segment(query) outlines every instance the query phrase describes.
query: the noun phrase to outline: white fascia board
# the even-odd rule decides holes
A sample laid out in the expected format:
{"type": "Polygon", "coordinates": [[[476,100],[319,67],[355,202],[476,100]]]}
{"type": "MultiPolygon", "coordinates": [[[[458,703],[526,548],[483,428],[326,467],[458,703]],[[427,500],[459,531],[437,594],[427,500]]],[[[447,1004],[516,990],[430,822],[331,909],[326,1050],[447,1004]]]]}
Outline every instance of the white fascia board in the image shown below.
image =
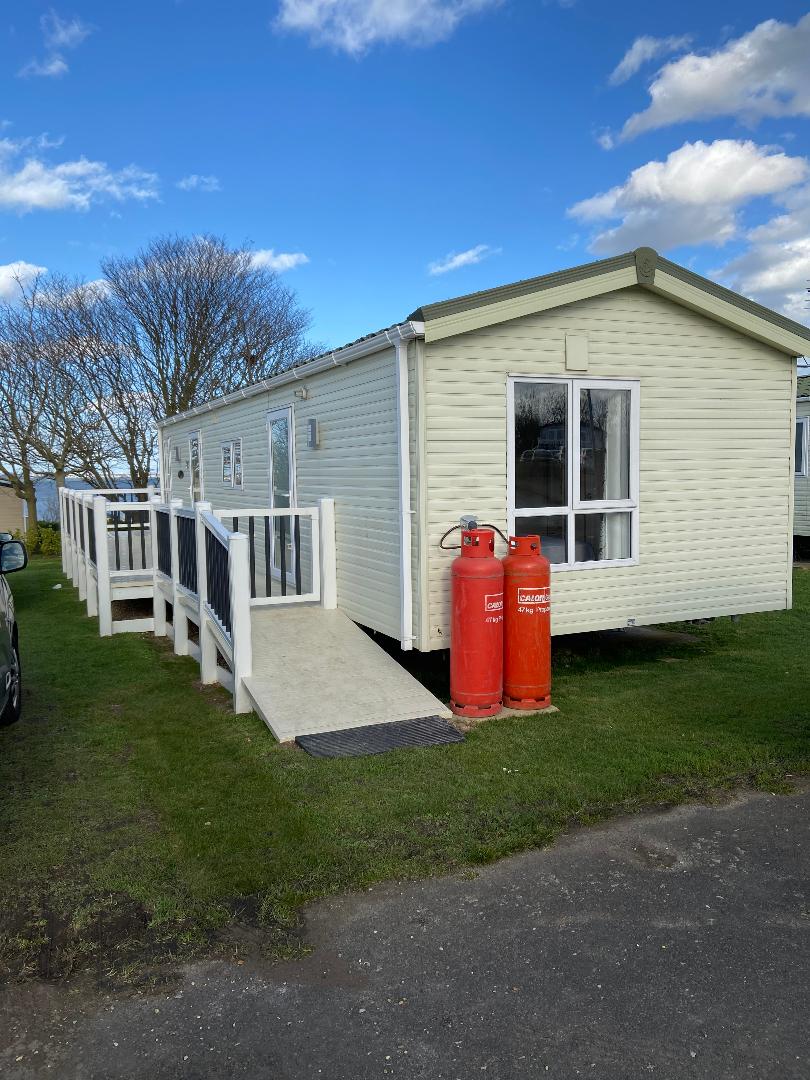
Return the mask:
{"type": "Polygon", "coordinates": [[[657,293],[758,340],[794,358],[802,356],[807,347],[807,340],[785,328],[778,325],[668,273],[659,265],[655,270],[654,284],[642,286],[657,293]]]}
{"type": "Polygon", "coordinates": [[[210,401],[170,417],[163,418],[157,422],[158,429],[163,429],[183,420],[210,412],[231,403],[258,395],[286,384],[302,380],[334,367],[342,366],[355,360],[395,346],[398,341],[405,342],[424,336],[424,323],[409,321],[380,332],[363,340],[323,355],[311,362],[278,374],[227,395],[210,401]]]}
{"type": "Polygon", "coordinates": [[[605,273],[594,274],[550,288],[541,289],[494,303],[484,303],[459,312],[429,320],[425,337],[426,342],[432,342],[524,316],[534,314],[621,289],[636,286],[638,281],[635,264],[605,273]]]}

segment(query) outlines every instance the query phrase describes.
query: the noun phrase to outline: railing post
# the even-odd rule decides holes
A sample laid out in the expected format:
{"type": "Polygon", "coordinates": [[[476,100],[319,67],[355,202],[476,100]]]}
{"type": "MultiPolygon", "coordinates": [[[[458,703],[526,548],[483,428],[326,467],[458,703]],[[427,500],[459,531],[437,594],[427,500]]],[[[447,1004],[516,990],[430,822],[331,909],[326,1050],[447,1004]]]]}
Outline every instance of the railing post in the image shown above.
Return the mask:
{"type": "Polygon", "coordinates": [[[86,602],[87,594],[87,583],[89,574],[88,567],[89,562],[87,528],[84,498],[83,492],[77,499],[77,508],[80,527],[80,536],[83,540],[79,560],[79,599],[86,602]]]}
{"type": "Polygon", "coordinates": [[[202,514],[211,512],[211,505],[208,501],[195,504],[197,580],[199,609],[199,637],[201,681],[206,686],[217,682],[217,657],[216,642],[207,610],[207,562],[205,537],[206,529],[202,514]]]}
{"type": "Polygon", "coordinates": [[[335,528],[335,509],[334,498],[324,498],[319,500],[320,560],[320,574],[321,604],[325,609],[337,609],[336,549],[335,528]]]}
{"type": "Polygon", "coordinates": [[[90,541],[90,531],[95,529],[93,514],[87,512],[93,508],[93,495],[83,495],[81,510],[83,521],[85,526],[86,548],[86,607],[88,616],[93,617],[97,616],[98,610],[97,581],[94,581],[93,564],[90,552],[91,548],[90,541]]]}
{"type": "Polygon", "coordinates": [[[105,496],[94,496],[93,501],[93,518],[96,546],[97,603],[100,637],[112,636],[112,627],[111,586],[109,566],[109,552],[107,526],[107,501],[105,496]]]}
{"type": "Polygon", "coordinates": [[[160,503],[160,499],[154,495],[149,498],[148,504],[153,576],[153,609],[154,631],[155,636],[165,637],[167,632],[166,607],[165,597],[158,583],[158,568],[159,554],[157,530],[157,507],[160,503]]]}
{"type": "Polygon", "coordinates": [[[76,512],[76,496],[72,492],[69,497],[73,539],[72,548],[71,573],[71,579],[74,586],[78,588],[79,582],[79,560],[81,552],[79,543],[78,520],[76,512]]]}
{"type": "Polygon", "coordinates": [[[66,571],[67,560],[66,541],[66,534],[64,510],[64,488],[59,488],[58,492],[60,519],[60,542],[62,567],[63,575],[66,571]]]}
{"type": "Polygon", "coordinates": [[[240,533],[232,533],[229,538],[228,553],[229,582],[231,606],[231,636],[233,657],[234,713],[244,713],[252,710],[249,694],[243,680],[252,675],[252,637],[250,595],[249,560],[247,537],[240,533]]]}
{"type": "Polygon", "coordinates": [[[179,578],[179,543],[176,511],[183,506],[182,500],[178,498],[172,500],[170,504],[170,532],[171,554],[173,624],[173,634],[174,652],[179,655],[188,655],[188,627],[186,615],[180,603],[179,578]]]}

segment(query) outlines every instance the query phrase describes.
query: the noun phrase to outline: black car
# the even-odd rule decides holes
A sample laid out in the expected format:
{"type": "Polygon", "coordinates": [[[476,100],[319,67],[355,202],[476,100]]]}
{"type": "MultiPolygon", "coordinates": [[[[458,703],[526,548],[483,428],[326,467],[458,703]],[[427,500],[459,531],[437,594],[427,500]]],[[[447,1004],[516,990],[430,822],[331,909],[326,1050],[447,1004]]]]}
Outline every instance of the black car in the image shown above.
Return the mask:
{"type": "Polygon", "coordinates": [[[28,560],[26,549],[22,542],[12,539],[8,533],[0,533],[0,725],[11,724],[19,718],[21,706],[21,671],[18,641],[18,634],[13,596],[6,580],[8,574],[24,568],[28,560]]]}

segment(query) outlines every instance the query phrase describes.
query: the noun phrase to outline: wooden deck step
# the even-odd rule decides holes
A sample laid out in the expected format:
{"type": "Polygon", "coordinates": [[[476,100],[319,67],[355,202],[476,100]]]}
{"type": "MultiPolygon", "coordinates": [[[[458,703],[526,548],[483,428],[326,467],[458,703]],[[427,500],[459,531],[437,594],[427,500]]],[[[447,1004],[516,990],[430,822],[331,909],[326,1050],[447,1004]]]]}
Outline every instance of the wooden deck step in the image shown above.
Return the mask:
{"type": "Polygon", "coordinates": [[[253,675],[244,682],[261,716],[279,741],[292,740],[299,736],[430,716],[450,717],[450,710],[340,611],[316,606],[296,606],[252,609],[253,675]]]}

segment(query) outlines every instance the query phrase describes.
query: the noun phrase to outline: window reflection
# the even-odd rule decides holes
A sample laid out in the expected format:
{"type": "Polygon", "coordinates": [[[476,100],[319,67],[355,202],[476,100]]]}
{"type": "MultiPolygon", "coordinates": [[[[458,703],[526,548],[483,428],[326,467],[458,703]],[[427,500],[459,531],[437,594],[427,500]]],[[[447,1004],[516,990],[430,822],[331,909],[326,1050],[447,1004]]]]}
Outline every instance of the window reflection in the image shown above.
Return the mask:
{"type": "Polygon", "coordinates": [[[604,501],[630,498],[630,390],[584,389],[580,393],[580,500],[585,501],[604,501]]]}
{"type": "Polygon", "coordinates": [[[547,383],[517,383],[515,389],[515,506],[529,508],[567,505],[567,387],[561,384],[547,383]]]}

